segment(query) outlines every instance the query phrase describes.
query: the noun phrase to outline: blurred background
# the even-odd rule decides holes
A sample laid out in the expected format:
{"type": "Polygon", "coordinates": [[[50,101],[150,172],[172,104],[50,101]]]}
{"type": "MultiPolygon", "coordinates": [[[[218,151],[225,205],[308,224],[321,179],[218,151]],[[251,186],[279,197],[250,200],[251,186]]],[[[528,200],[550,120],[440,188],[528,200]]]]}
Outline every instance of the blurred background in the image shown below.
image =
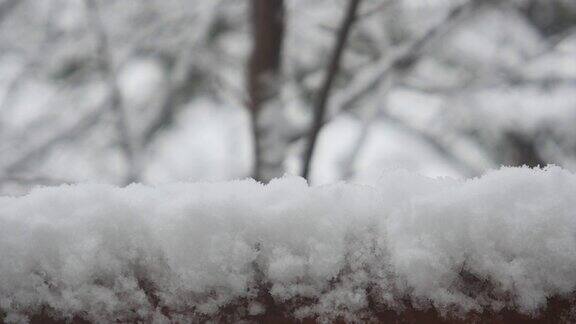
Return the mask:
{"type": "MultiPolygon", "coordinates": [[[[127,184],[137,181],[152,184],[179,181],[214,181],[255,177],[263,182],[284,174],[301,174],[315,108],[344,15],[349,8],[346,0],[0,0],[0,195],[21,195],[34,186],[84,182],[127,184]]],[[[576,0],[365,0],[360,2],[328,103],[311,161],[309,180],[313,185],[343,180],[367,184],[388,169],[405,169],[429,176],[472,177],[502,165],[557,165],[576,170],[576,0]]]]}

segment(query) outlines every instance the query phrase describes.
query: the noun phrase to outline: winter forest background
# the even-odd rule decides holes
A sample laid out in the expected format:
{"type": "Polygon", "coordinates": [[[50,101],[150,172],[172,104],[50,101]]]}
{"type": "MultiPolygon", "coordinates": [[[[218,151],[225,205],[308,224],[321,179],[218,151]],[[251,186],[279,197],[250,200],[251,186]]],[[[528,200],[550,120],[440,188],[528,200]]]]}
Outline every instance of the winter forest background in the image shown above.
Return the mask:
{"type": "Polygon", "coordinates": [[[345,322],[440,323],[576,323],[576,0],[0,0],[0,323],[332,323],[345,322]]]}
{"type": "MultiPolygon", "coordinates": [[[[0,193],[21,195],[33,186],[83,182],[100,182],[117,184],[240,179],[253,176],[265,181],[285,173],[301,175],[319,95],[348,2],[336,0],[288,0],[283,9],[272,1],[208,0],[117,0],[1,0],[0,11],[0,193]],[[279,15],[277,21],[259,21],[250,5],[261,6],[261,17],[279,15]],[[252,48],[258,36],[265,40],[260,49],[252,48]],[[266,80],[254,85],[257,78],[266,80]]],[[[343,179],[366,183],[387,169],[406,169],[430,176],[471,177],[502,165],[537,165],[556,164],[572,170],[576,167],[576,2],[569,0],[452,1],[448,0],[366,0],[361,3],[345,47],[312,157],[310,180],[314,185],[343,179]]]]}

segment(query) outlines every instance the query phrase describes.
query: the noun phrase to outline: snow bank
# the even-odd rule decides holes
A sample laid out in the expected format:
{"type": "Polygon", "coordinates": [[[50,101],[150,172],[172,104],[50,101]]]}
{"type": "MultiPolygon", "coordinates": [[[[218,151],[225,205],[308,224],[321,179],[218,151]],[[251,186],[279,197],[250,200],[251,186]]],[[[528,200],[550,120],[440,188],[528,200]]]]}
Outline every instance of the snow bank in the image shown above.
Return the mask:
{"type": "Polygon", "coordinates": [[[552,296],[569,296],[576,288],[576,175],[556,167],[543,169],[505,168],[471,180],[432,179],[405,172],[386,173],[371,186],[341,183],[311,188],[302,178],[290,177],[276,180],[265,186],[250,180],[221,183],[172,184],[155,187],[137,185],[121,188],[104,185],[79,185],[37,189],[25,197],[0,197],[0,322],[26,322],[30,315],[40,313],[59,319],[83,319],[102,322],[127,321],[185,321],[210,319],[218,313],[244,319],[266,313],[270,305],[281,305],[296,318],[345,319],[356,320],[369,318],[375,309],[401,310],[407,303],[418,309],[434,308],[444,314],[478,311],[499,311],[505,307],[529,314],[537,314],[552,296]]]}

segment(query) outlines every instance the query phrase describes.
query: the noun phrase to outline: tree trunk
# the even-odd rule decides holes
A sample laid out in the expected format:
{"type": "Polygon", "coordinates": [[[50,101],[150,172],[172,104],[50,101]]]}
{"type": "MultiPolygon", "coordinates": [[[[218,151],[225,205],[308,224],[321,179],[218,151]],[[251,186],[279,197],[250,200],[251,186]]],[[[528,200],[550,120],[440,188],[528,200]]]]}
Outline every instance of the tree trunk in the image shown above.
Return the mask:
{"type": "Polygon", "coordinates": [[[249,105],[252,123],[254,146],[254,157],[253,177],[260,181],[266,182],[273,178],[282,175],[287,143],[282,130],[285,124],[283,120],[283,114],[279,95],[282,46],[284,31],[284,7],[283,0],[251,0],[252,9],[253,48],[249,64],[248,79],[249,105]]]}

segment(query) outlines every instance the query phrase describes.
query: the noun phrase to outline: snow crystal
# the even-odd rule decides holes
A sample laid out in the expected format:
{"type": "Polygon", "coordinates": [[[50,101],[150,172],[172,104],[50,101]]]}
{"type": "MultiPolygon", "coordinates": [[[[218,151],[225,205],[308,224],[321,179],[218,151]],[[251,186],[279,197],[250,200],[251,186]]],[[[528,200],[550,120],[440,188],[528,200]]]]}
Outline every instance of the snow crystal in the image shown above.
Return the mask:
{"type": "Polygon", "coordinates": [[[576,191],[576,175],[557,167],[543,169],[505,168],[471,180],[433,179],[403,171],[388,172],[370,186],[341,183],[311,188],[302,178],[288,177],[274,180],[266,186],[250,180],[216,183],[171,184],[154,187],[134,185],[125,188],[86,184],[37,189],[23,197],[0,197],[0,321],[20,322],[29,320],[31,315],[46,312],[52,317],[69,320],[78,317],[97,322],[132,321],[185,321],[206,319],[228,307],[249,317],[267,313],[270,299],[286,305],[295,317],[319,316],[325,319],[355,320],[375,304],[397,310],[406,299],[418,309],[433,307],[442,313],[511,308],[529,314],[538,313],[552,296],[566,296],[576,289],[576,206],[572,200],[576,191]]]}

